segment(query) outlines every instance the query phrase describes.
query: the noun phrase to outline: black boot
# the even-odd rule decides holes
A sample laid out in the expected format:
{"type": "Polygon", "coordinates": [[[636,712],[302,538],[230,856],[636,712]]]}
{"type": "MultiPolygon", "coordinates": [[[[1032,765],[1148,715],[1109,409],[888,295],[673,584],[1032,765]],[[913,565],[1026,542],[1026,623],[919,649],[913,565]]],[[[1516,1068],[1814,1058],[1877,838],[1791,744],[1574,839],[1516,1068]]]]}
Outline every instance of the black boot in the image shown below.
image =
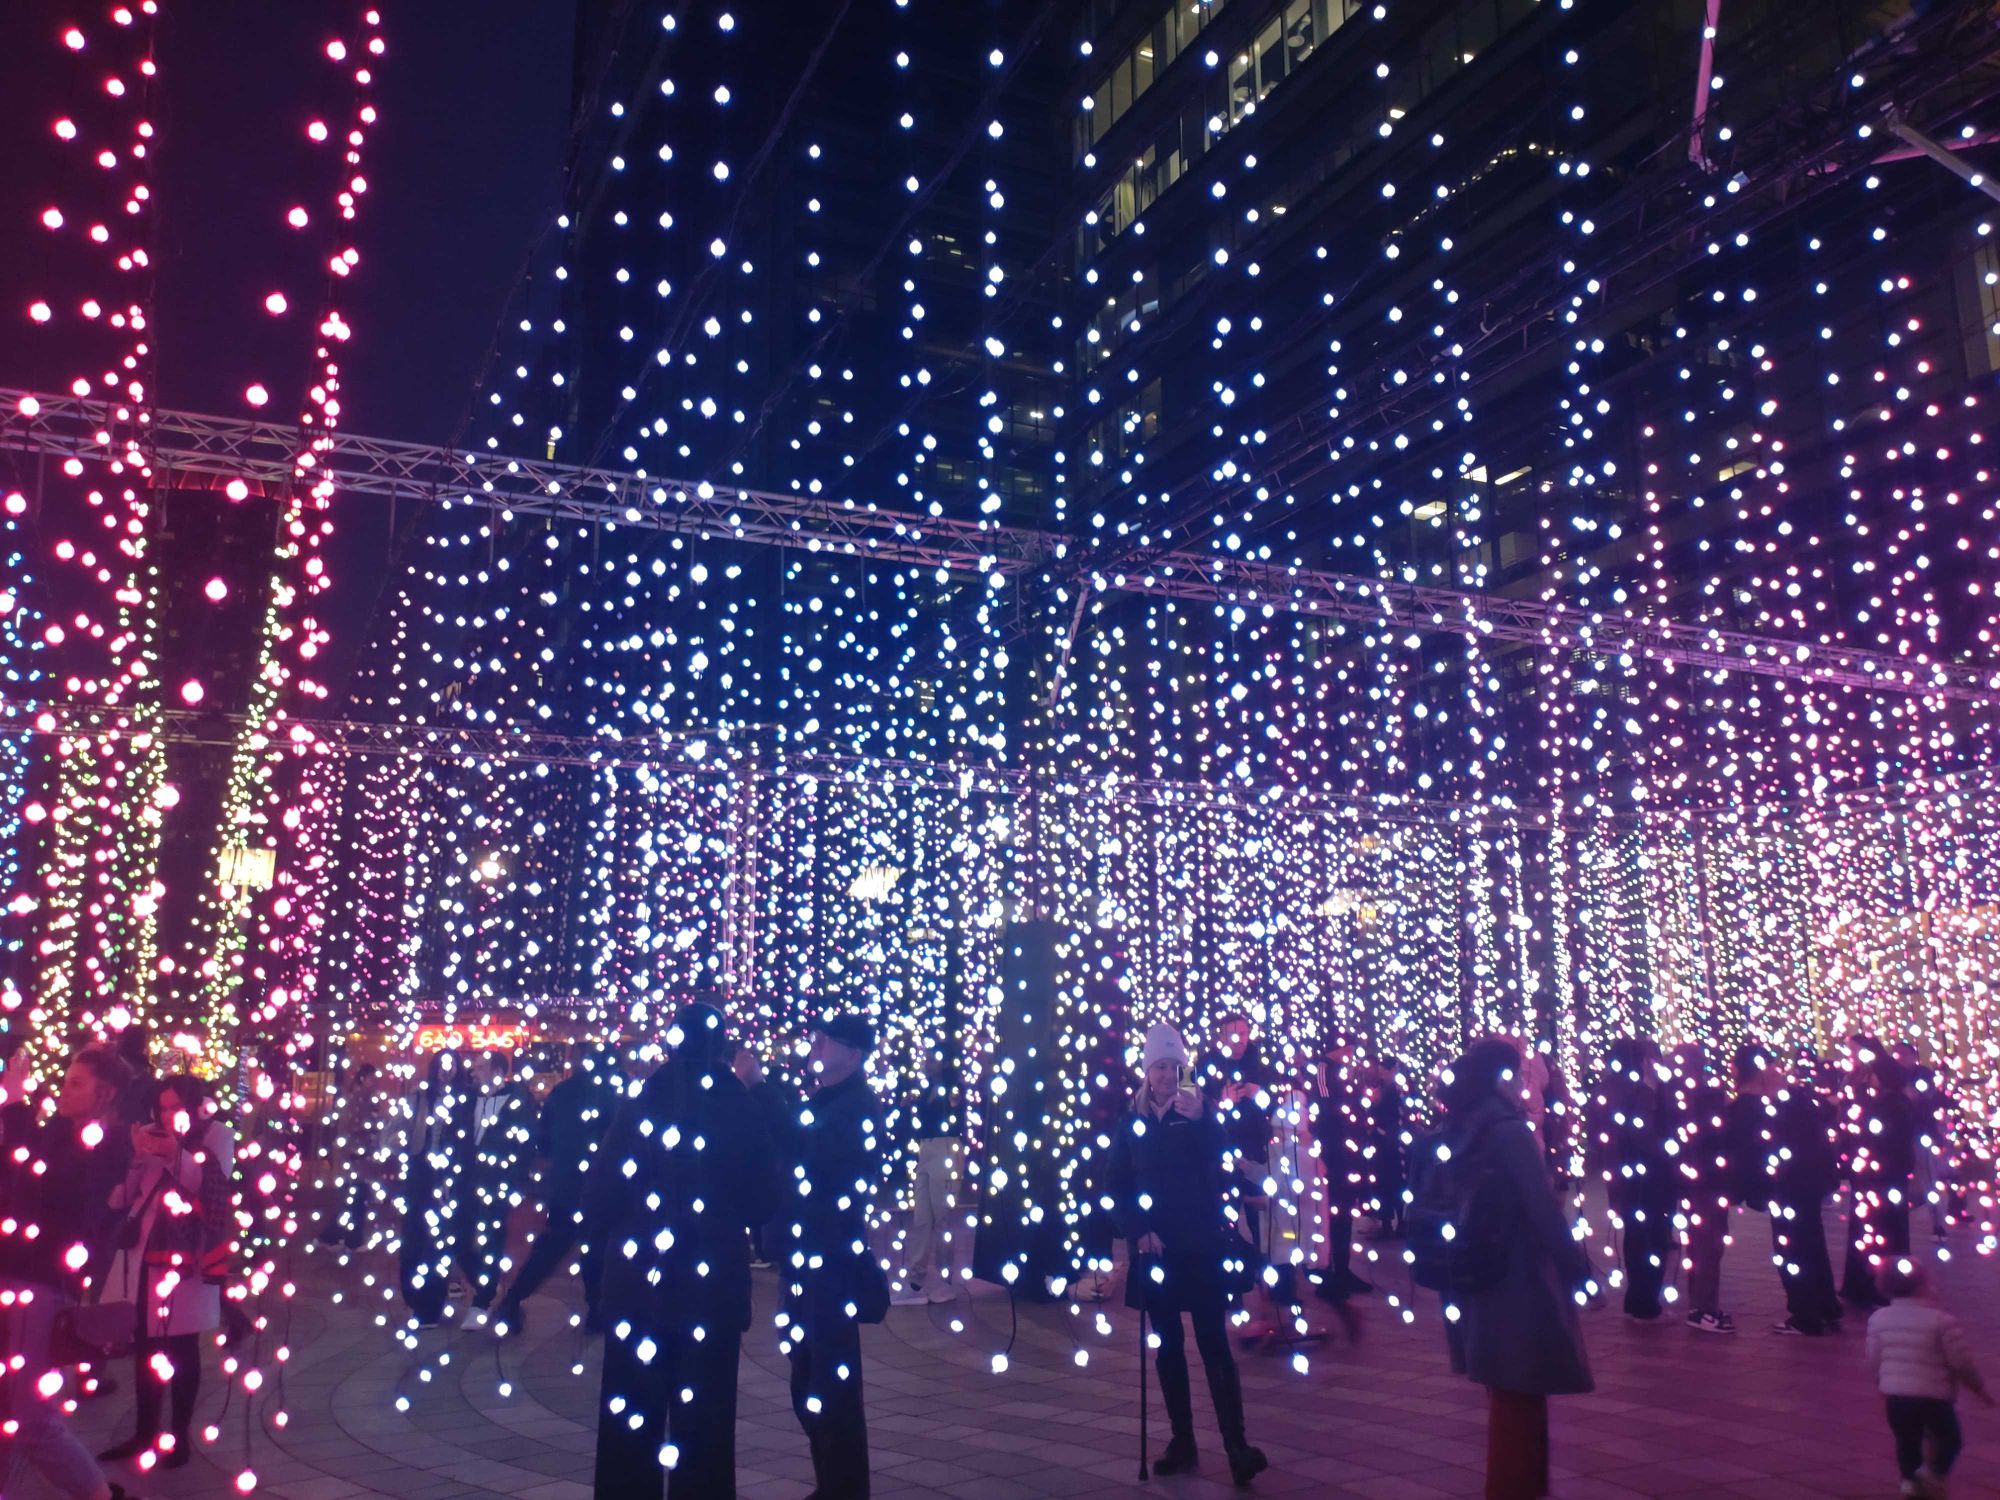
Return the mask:
{"type": "Polygon", "coordinates": [[[1224,1356],[1211,1363],[1205,1356],[1204,1363],[1208,1382],[1232,1477],[1238,1485],[1246,1484],[1269,1465],[1263,1452],[1248,1444],[1245,1434],[1244,1408],[1239,1375],[1233,1358],[1228,1357],[1224,1356]]]}
{"type": "Polygon", "coordinates": [[[1157,1476],[1172,1476],[1194,1472],[1198,1467],[1198,1457],[1192,1437],[1174,1436],[1152,1466],[1152,1473],[1157,1476]]]}
{"type": "Polygon", "coordinates": [[[1183,1351],[1178,1358],[1156,1357],[1156,1367],[1170,1430],[1170,1442],[1152,1467],[1155,1474],[1168,1476],[1192,1472],[1199,1466],[1194,1440],[1192,1403],[1187,1364],[1183,1351]]]}
{"type": "Polygon", "coordinates": [[[1233,1480],[1238,1486],[1246,1485],[1268,1467],[1268,1460],[1261,1450],[1246,1444],[1237,1444],[1227,1446],[1227,1458],[1233,1480]]]}

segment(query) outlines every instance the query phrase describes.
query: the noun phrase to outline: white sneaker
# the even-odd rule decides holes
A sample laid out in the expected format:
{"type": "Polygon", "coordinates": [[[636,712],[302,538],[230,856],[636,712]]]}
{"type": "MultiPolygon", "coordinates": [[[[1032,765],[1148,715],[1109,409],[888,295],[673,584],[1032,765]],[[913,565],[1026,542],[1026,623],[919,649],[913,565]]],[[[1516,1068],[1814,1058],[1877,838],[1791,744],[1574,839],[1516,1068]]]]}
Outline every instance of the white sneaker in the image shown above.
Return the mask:
{"type": "Polygon", "coordinates": [[[1926,1490],[1922,1480],[1917,1478],[1911,1478],[1900,1481],[1899,1494],[1912,1500],[1921,1500],[1926,1494],[1926,1490]]]}
{"type": "Polygon", "coordinates": [[[893,1306],[908,1306],[923,1305],[929,1300],[926,1294],[920,1287],[905,1287],[892,1293],[891,1302],[893,1306]]]}
{"type": "Polygon", "coordinates": [[[957,1293],[947,1278],[940,1277],[930,1285],[925,1298],[930,1304],[937,1305],[948,1304],[956,1301],[957,1293]]]}

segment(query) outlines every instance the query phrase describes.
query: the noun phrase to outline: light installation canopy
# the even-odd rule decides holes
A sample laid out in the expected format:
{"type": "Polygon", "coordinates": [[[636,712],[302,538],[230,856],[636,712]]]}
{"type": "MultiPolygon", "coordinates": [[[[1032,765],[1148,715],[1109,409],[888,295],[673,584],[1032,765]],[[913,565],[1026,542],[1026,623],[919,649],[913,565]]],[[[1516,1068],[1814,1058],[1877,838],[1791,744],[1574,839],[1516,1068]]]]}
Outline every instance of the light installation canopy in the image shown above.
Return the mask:
{"type": "Polygon", "coordinates": [[[647,766],[413,757],[350,762],[336,830],[343,985],[368,1006],[597,992],[609,1018],[708,982],[738,996],[752,1032],[790,1039],[816,1006],[859,1000],[891,1022],[893,1068],[940,1026],[987,1051],[1006,922],[1042,913],[1067,931],[1061,1030],[1107,944],[1134,1011],[1190,1024],[1248,1006],[1304,1047],[1339,1028],[1429,1064],[1475,1028],[1541,1034],[1581,1073],[1620,1030],[1817,1045],[1860,1022],[1917,1033],[1985,1089],[1992,705],[1979,686],[1993,672],[1992,205],[1880,128],[1892,105],[1944,140],[1979,140],[1992,41],[1937,15],[1872,51],[1848,6],[1805,34],[1778,8],[1743,6],[1716,38],[1724,89],[1690,139],[1684,75],[1696,38],[1647,32],[1636,7],[1497,4],[1475,44],[1414,63],[1409,43],[1439,7],[1312,7],[1282,53],[1180,50],[1194,99],[1220,77],[1220,111],[1182,116],[1176,171],[1122,200],[1125,167],[1062,123],[1109,63],[1041,5],[958,13],[917,5],[798,18],[700,5],[633,18],[647,32],[589,92],[572,192],[510,314],[469,447],[654,473],[1067,537],[1030,567],[941,567],[453,501],[427,517],[358,698],[365,717],[658,746],[647,766]],[[1154,598],[1133,587],[1168,551],[1375,579],[1381,611],[1317,619],[1239,584],[1154,598]],[[1646,625],[1743,630],[1897,666],[1895,690],[1690,662],[1632,645],[1646,625]],[[1350,135],[1302,160],[1287,136],[1337,106],[1350,135]],[[1525,601],[1552,623],[1544,641],[1493,627],[1525,601]],[[1453,608],[1404,608],[1405,588],[1438,588],[1453,608]]]}

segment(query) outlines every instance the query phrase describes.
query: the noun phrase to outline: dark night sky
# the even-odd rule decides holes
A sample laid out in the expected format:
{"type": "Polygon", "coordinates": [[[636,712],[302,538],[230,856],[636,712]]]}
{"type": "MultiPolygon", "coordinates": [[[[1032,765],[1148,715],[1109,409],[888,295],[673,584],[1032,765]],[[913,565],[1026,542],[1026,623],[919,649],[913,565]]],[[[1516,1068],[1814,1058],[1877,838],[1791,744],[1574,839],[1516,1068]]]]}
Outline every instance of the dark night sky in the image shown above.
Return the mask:
{"type": "MultiPolygon", "coordinates": [[[[357,238],[364,259],[344,308],[355,334],[345,353],[346,429],[378,436],[444,443],[456,432],[505,298],[530,242],[555,208],[570,92],[574,0],[382,0],[389,54],[377,71],[380,117],[363,164],[371,186],[357,238]]],[[[338,18],[354,14],[349,0],[164,0],[160,33],[158,395],[167,406],[248,416],[241,399],[245,316],[270,278],[270,239],[245,218],[263,212],[294,166],[306,112],[297,83],[338,18]]],[[[46,386],[69,378],[59,349],[31,336],[22,311],[46,279],[48,249],[34,220],[62,183],[48,133],[51,119],[73,108],[56,34],[77,8],[34,0],[0,0],[0,184],[0,385],[46,386]]],[[[334,628],[338,661],[350,659],[386,568],[387,525],[370,501],[348,501],[336,515],[334,628]]]]}

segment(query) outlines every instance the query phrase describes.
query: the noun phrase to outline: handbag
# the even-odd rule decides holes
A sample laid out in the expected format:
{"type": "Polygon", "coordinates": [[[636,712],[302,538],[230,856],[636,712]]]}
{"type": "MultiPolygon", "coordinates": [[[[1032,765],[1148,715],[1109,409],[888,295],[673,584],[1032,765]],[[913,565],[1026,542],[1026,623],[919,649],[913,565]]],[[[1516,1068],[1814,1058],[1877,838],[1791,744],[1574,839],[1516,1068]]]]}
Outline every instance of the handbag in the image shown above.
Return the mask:
{"type": "Polygon", "coordinates": [[[136,1343],[139,1311],[136,1301],[125,1299],[78,1304],[59,1310],[51,1328],[49,1361],[52,1366],[101,1363],[130,1355],[136,1343]]]}

